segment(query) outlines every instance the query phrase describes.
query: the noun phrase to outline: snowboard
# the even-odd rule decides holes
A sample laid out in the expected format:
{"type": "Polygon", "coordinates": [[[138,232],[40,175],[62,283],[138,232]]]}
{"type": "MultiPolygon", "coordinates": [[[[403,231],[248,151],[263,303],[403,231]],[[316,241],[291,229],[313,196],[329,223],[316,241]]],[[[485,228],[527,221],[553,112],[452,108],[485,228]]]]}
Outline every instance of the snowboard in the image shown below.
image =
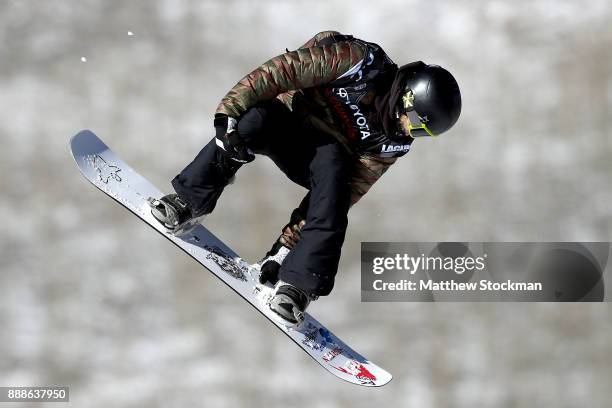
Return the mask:
{"type": "Polygon", "coordinates": [[[251,265],[240,257],[201,224],[186,234],[178,236],[170,234],[151,214],[150,207],[146,200],[150,197],[158,198],[164,195],[155,186],[128,166],[99,138],[90,130],[83,130],[71,138],[70,145],[72,155],[81,173],[94,185],[180,248],[227,285],[277,327],[326,370],[340,379],[363,386],[381,386],[386,384],[393,378],[388,372],[368,360],[356,352],[306,312],[304,320],[298,327],[285,326],[265,304],[273,292],[269,286],[258,284],[259,271],[257,265],[251,265]]]}

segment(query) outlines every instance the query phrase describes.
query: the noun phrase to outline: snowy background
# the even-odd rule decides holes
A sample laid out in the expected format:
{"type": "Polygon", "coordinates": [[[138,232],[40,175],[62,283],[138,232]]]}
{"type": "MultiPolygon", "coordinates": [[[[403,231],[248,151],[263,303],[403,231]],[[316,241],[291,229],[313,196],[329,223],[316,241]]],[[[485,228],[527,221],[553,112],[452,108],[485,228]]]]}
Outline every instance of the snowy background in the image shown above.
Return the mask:
{"type": "MultiPolygon", "coordinates": [[[[360,241],[612,241],[612,160],[612,4],[606,0],[578,1],[236,1],[0,0],[0,269],[0,386],[69,385],[73,407],[236,407],[249,406],[370,407],[375,406],[430,407],[607,407],[612,405],[612,311],[609,304],[360,304],[359,253],[360,241]],[[219,99],[246,72],[287,48],[293,49],[323,29],[336,29],[381,44],[400,65],[418,59],[443,65],[455,74],[462,88],[464,107],[459,124],[443,138],[416,142],[412,151],[394,167],[350,213],[351,223],[334,294],[313,304],[311,312],[355,348],[394,374],[394,380],[382,389],[364,389],[335,380],[210,274],[84,180],[69,156],[68,138],[84,127],[94,130],[127,162],[167,192],[170,180],[212,136],[212,116],[219,99]]],[[[206,225],[247,259],[256,261],[268,248],[304,192],[292,184],[264,157],[240,171],[236,184],[229,188],[206,225]]]]}

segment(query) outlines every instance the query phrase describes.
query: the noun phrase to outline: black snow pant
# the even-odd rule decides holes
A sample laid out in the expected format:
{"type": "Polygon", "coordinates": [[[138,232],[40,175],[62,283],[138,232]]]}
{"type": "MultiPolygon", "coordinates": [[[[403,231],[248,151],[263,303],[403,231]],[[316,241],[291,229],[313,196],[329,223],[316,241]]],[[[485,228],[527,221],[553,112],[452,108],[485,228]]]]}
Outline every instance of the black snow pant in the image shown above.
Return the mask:
{"type": "MultiPolygon", "coordinates": [[[[301,232],[301,238],[288,254],[279,270],[279,278],[313,295],[323,296],[329,294],[332,290],[348,223],[347,215],[350,204],[350,188],[349,155],[343,147],[329,136],[320,134],[316,130],[305,128],[292,112],[277,99],[260,104],[246,112],[238,121],[238,132],[251,150],[258,154],[266,155],[294,182],[310,190],[299,208],[306,208],[306,223],[301,232]]],[[[213,138],[196,157],[171,183],[179,196],[189,203],[195,216],[211,212],[223,190],[240,166],[226,161],[213,138]]]]}

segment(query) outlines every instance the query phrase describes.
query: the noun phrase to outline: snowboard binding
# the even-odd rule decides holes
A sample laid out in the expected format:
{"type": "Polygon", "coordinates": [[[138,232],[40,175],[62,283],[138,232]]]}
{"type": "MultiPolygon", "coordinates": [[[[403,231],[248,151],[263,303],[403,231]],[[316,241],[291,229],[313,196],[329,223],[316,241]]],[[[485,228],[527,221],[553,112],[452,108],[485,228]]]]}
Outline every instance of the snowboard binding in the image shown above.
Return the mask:
{"type": "Polygon", "coordinates": [[[193,217],[191,210],[187,203],[180,198],[177,194],[169,194],[161,198],[148,197],[147,202],[151,209],[151,213],[155,219],[159,222],[166,228],[167,232],[177,236],[185,234],[189,232],[198,225],[205,216],[193,217]]]}
{"type": "Polygon", "coordinates": [[[318,296],[309,295],[302,290],[292,285],[279,280],[276,284],[273,291],[267,300],[266,304],[272,313],[274,319],[288,327],[297,328],[303,323],[305,316],[305,311],[311,301],[316,300],[318,296]]]}

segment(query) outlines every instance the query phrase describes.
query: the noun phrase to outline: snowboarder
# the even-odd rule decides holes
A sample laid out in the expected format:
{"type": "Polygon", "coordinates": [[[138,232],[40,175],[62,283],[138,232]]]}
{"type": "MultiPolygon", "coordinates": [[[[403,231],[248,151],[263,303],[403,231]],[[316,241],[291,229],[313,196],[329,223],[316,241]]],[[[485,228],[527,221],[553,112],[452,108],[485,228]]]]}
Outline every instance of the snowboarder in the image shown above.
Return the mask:
{"type": "Polygon", "coordinates": [[[326,31],[318,34],[297,50],[284,53],[266,62],[241,79],[222,99],[217,108],[214,120],[216,135],[184,170],[171,181],[176,193],[151,200],[152,214],[175,234],[183,234],[213,210],[220,195],[240,167],[254,160],[256,154],[267,155],[294,182],[306,188],[308,193],[291,215],[280,236],[261,262],[261,283],[275,286],[269,308],[290,324],[299,323],[310,301],[331,293],[347,226],[347,212],[399,157],[407,153],[415,137],[438,136],[452,127],[460,116],[461,100],[459,88],[453,76],[443,68],[418,61],[399,68],[378,45],[332,31],[326,31]]]}

